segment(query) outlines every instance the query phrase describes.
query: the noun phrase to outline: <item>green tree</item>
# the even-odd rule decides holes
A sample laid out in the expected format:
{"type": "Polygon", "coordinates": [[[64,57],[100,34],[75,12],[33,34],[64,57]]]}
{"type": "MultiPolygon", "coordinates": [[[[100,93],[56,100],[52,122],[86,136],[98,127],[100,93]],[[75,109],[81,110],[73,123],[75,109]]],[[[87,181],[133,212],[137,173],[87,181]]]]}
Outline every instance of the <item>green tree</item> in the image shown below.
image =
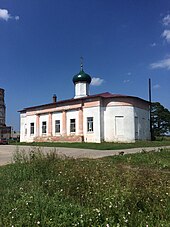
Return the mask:
{"type": "Polygon", "coordinates": [[[152,125],[153,135],[156,136],[160,136],[165,135],[165,134],[170,132],[170,111],[163,106],[158,102],[153,102],[155,103],[152,103],[151,113],[152,125]]]}

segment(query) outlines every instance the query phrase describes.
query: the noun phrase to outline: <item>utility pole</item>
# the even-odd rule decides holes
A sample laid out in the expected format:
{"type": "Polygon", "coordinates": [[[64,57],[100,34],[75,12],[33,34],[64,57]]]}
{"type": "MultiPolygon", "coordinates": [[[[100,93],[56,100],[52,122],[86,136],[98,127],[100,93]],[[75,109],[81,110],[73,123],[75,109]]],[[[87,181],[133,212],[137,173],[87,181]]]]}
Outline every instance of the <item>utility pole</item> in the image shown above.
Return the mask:
{"type": "Polygon", "coordinates": [[[153,140],[153,136],[152,123],[152,113],[151,115],[152,109],[152,102],[151,87],[151,80],[149,77],[149,108],[150,122],[150,128],[151,142],[153,140]]]}

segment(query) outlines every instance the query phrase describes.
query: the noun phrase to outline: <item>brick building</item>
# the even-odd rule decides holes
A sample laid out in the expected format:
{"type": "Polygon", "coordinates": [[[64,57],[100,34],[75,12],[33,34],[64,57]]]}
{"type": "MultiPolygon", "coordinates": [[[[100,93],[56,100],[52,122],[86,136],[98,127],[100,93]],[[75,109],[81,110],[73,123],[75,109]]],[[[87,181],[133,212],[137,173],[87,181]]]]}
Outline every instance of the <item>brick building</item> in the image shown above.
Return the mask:
{"type": "Polygon", "coordinates": [[[4,89],[0,88],[0,138],[4,138],[9,139],[11,136],[11,128],[10,126],[6,126],[6,108],[4,98],[4,89]]]}

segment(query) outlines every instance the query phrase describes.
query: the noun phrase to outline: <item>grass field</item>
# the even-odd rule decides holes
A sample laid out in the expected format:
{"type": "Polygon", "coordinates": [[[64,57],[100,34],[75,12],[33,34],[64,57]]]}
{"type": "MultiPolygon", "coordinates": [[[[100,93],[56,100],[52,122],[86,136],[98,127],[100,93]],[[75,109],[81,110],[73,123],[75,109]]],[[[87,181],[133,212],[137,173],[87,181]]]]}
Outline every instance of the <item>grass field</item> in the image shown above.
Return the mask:
{"type": "Polygon", "coordinates": [[[126,226],[131,227],[157,227],[162,226],[166,227],[170,226],[170,150],[162,150],[158,152],[143,153],[131,155],[109,157],[96,160],[80,159],[72,159],[64,157],[60,158],[54,153],[48,154],[46,157],[40,152],[35,153],[33,149],[27,156],[23,156],[23,153],[16,152],[15,157],[16,163],[0,167],[0,227],[13,226],[17,227],[26,226],[44,226],[53,226],[68,227],[72,226],[93,227],[122,227],[126,226]]]}
{"type": "Polygon", "coordinates": [[[90,149],[105,150],[111,150],[126,149],[130,148],[147,147],[157,147],[166,146],[170,146],[170,140],[166,139],[168,140],[147,141],[140,141],[133,143],[110,143],[106,142],[100,143],[70,143],[52,142],[42,142],[24,143],[18,143],[14,142],[10,144],[13,144],[20,145],[37,146],[56,147],[61,147],[80,148],[90,149]]]}

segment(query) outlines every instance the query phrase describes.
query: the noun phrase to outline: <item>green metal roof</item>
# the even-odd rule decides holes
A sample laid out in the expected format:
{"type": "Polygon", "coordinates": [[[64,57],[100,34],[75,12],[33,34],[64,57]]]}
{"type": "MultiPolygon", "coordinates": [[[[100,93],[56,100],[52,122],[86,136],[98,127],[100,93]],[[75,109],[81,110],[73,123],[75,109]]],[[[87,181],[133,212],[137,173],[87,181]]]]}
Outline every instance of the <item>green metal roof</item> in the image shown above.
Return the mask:
{"type": "Polygon", "coordinates": [[[77,82],[86,82],[90,84],[91,83],[91,79],[90,75],[86,74],[83,70],[82,67],[80,71],[80,72],[73,77],[73,83],[75,84],[77,82]]]}

